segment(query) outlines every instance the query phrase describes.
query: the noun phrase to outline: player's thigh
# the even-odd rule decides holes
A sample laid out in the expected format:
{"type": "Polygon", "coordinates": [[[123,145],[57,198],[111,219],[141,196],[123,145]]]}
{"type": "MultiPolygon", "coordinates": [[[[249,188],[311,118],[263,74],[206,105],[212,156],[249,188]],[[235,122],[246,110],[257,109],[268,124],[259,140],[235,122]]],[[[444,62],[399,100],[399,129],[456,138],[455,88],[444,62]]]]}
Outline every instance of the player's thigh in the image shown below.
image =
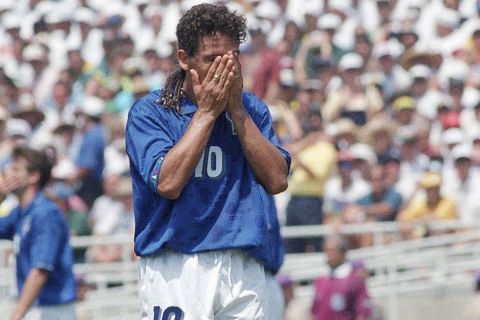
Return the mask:
{"type": "Polygon", "coordinates": [[[234,319],[245,319],[256,320],[265,319],[265,315],[267,307],[267,297],[265,272],[263,266],[256,260],[246,253],[240,250],[229,250],[223,255],[224,267],[220,282],[219,296],[218,298],[219,304],[216,305],[215,320],[234,319]]]}
{"type": "Polygon", "coordinates": [[[171,252],[167,252],[155,257],[141,258],[139,268],[139,293],[141,305],[141,319],[146,320],[167,320],[213,319],[213,307],[217,281],[218,271],[212,261],[199,261],[198,255],[186,255],[171,252]]]}

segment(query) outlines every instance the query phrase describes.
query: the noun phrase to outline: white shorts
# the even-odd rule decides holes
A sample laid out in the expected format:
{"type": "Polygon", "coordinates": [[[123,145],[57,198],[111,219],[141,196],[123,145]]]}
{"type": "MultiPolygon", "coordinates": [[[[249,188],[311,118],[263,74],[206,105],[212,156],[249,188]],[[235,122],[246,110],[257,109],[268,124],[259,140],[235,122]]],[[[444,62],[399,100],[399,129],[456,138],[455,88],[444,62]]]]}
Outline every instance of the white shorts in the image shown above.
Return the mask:
{"type": "Polygon", "coordinates": [[[141,320],[160,320],[247,319],[251,320],[264,319],[266,296],[265,271],[262,265],[246,253],[240,250],[226,250],[200,253],[189,255],[167,251],[157,256],[141,258],[139,265],[139,295],[141,303],[141,320]]]}
{"type": "Polygon", "coordinates": [[[75,320],[76,318],[75,312],[74,303],[67,303],[69,304],[64,304],[48,306],[35,306],[30,309],[25,316],[23,320],[75,320]]]}

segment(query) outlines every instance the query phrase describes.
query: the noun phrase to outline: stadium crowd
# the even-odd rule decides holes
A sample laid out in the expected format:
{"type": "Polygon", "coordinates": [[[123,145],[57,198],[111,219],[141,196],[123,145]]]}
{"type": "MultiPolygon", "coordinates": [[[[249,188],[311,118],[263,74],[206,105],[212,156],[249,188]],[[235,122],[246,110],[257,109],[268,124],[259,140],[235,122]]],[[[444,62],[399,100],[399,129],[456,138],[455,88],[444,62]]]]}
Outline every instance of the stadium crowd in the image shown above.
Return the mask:
{"type": "MultiPolygon", "coordinates": [[[[423,225],[408,223],[454,219],[473,225],[480,223],[480,204],[477,200],[480,183],[480,3],[475,0],[238,0],[221,2],[247,16],[249,38],[240,48],[245,88],[268,102],[278,137],[293,158],[288,191],[276,196],[281,222],[285,225],[336,224],[378,221],[399,221],[403,239],[428,236],[431,232],[423,225]]],[[[47,151],[55,165],[47,192],[65,212],[73,235],[109,235],[133,231],[132,192],[124,139],[124,129],[129,108],[140,97],[150,91],[161,88],[176,60],[175,25],[184,11],[203,0],[118,0],[102,1],[80,0],[47,1],[43,0],[1,0],[0,5],[0,170],[8,166],[14,146],[25,145],[47,151]]],[[[75,251],[75,262],[90,260],[99,262],[120,260],[122,252],[119,247],[101,246],[89,251],[75,251]]],[[[287,252],[320,251],[321,239],[295,239],[287,242],[287,252]]],[[[0,216],[8,214],[18,200],[9,196],[0,206],[0,216]]],[[[351,238],[355,247],[371,245],[370,237],[351,238]]]]}
{"type": "MultiPolygon", "coordinates": [[[[458,219],[466,223],[479,223],[480,205],[475,199],[480,161],[480,38],[479,6],[475,0],[412,0],[264,1],[224,1],[230,8],[246,15],[250,38],[240,47],[245,88],[268,102],[279,138],[294,159],[287,192],[276,197],[280,217],[285,226],[329,223],[360,223],[364,221],[397,221],[401,222],[458,219]]],[[[124,126],[130,106],[148,91],[161,88],[175,61],[175,25],[181,13],[199,1],[96,1],[76,0],[54,1],[23,1],[3,0],[0,5],[0,167],[8,166],[11,149],[22,144],[46,150],[56,163],[49,192],[66,209],[73,234],[113,234],[132,230],[131,188],[128,182],[128,160],[125,153],[124,126]]],[[[321,241],[297,239],[288,242],[288,252],[320,250],[321,241]]],[[[426,236],[428,229],[403,227],[405,237],[426,236]]],[[[114,259],[117,254],[99,249],[96,259],[114,259]]],[[[14,205],[15,199],[9,198],[2,206],[3,215],[14,205]]],[[[369,239],[358,239],[358,246],[369,245],[369,239]]]]}

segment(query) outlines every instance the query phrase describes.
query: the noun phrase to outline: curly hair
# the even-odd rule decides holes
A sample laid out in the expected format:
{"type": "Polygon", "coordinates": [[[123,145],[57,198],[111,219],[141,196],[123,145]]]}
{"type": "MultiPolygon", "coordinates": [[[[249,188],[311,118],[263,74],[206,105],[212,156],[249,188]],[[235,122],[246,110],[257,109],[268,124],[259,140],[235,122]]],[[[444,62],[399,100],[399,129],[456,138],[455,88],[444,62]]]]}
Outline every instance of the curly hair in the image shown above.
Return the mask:
{"type": "MultiPolygon", "coordinates": [[[[205,3],[194,6],[185,13],[178,23],[176,32],[178,49],[184,50],[188,56],[193,57],[197,51],[203,37],[213,36],[218,33],[225,35],[239,44],[245,41],[246,37],[246,19],[235,11],[230,11],[225,5],[215,5],[205,3]]],[[[180,107],[180,99],[182,95],[182,86],[187,72],[178,65],[176,65],[170,73],[167,79],[159,102],[166,108],[171,107],[179,111],[180,107]]]]}

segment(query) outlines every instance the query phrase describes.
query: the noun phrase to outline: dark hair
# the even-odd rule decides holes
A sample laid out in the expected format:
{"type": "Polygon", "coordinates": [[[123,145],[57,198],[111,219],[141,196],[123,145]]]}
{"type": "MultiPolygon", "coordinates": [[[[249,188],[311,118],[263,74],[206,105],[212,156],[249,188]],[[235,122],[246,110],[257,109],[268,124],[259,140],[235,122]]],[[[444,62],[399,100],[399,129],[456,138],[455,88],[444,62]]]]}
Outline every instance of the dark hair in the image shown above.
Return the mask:
{"type": "Polygon", "coordinates": [[[24,159],[28,162],[27,170],[30,172],[40,172],[39,189],[43,189],[44,187],[49,181],[52,168],[52,163],[50,159],[45,152],[38,151],[25,147],[16,147],[12,153],[13,160],[24,159]]]}
{"type": "MultiPolygon", "coordinates": [[[[230,11],[227,6],[203,3],[199,5],[194,6],[185,13],[178,23],[176,32],[178,49],[184,50],[189,57],[193,57],[197,51],[203,37],[212,36],[219,33],[227,36],[239,44],[246,39],[246,20],[244,16],[238,15],[236,11],[230,11]]],[[[165,107],[173,107],[178,111],[180,107],[181,90],[186,73],[179,65],[176,65],[170,73],[167,79],[159,102],[165,107]]]]}

